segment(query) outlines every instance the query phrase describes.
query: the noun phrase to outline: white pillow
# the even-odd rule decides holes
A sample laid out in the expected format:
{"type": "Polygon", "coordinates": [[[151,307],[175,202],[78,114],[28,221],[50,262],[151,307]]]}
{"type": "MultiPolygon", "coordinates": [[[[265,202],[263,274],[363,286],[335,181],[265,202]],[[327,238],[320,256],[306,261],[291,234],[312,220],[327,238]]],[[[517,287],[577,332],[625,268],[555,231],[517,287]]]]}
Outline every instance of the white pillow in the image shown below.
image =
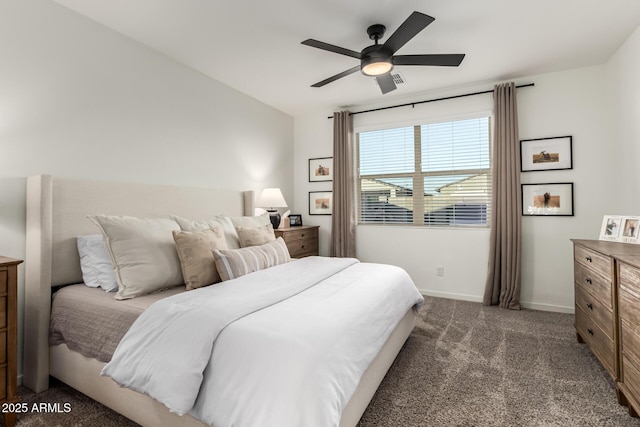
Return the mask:
{"type": "Polygon", "coordinates": [[[181,231],[190,231],[188,232],[200,231],[211,228],[222,227],[227,245],[229,249],[238,249],[240,246],[237,232],[230,218],[225,216],[216,216],[212,219],[208,220],[193,220],[186,218],[173,215],[169,216],[180,226],[181,231]]]}
{"type": "Polygon", "coordinates": [[[108,292],[118,291],[118,287],[113,270],[113,265],[106,246],[105,246],[102,234],[92,234],[94,235],[77,236],[77,245],[80,258],[80,264],[85,285],[92,287],[100,287],[108,292]]]}
{"type": "Polygon", "coordinates": [[[172,234],[173,230],[179,230],[178,224],[173,220],[161,218],[139,218],[124,216],[91,215],[87,217],[98,226],[102,233],[114,267],[115,276],[119,286],[116,299],[127,299],[142,295],[173,286],[184,284],[180,263],[172,234]]]}

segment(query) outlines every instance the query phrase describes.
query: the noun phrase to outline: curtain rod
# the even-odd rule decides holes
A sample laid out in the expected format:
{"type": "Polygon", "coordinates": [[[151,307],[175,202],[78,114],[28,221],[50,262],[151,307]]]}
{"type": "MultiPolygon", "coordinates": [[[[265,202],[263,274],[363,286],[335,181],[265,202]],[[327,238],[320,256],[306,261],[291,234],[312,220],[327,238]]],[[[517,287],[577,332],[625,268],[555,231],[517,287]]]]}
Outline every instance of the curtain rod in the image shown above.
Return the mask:
{"type": "MultiPolygon", "coordinates": [[[[495,90],[485,90],[487,91],[482,91],[470,93],[451,96],[433,99],[402,104],[383,107],[367,110],[356,112],[352,112],[348,115],[355,115],[372,112],[402,107],[410,106],[415,107],[415,105],[432,102],[447,100],[465,97],[478,95],[483,94],[493,93],[495,90]]],[[[516,86],[516,88],[533,87],[535,83],[525,84],[516,86]]],[[[332,119],[334,117],[329,115],[328,119],[332,119]]]]}

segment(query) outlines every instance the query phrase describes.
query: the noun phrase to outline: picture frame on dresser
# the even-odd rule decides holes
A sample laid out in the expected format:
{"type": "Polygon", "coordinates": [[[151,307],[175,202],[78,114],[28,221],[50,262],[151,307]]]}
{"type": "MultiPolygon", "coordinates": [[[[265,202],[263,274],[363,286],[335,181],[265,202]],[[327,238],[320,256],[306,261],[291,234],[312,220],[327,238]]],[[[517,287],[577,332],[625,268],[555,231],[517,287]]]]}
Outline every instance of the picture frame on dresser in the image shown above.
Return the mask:
{"type": "Polygon", "coordinates": [[[640,244],[640,216],[604,215],[600,232],[599,240],[636,244],[640,244]]]}
{"type": "Polygon", "coordinates": [[[302,219],[302,215],[298,214],[291,214],[289,215],[290,221],[290,226],[293,227],[298,227],[303,225],[302,219]]]}
{"type": "Polygon", "coordinates": [[[561,136],[555,137],[520,140],[520,144],[521,172],[559,170],[573,169],[572,154],[572,136],[561,136]]]}
{"type": "Polygon", "coordinates": [[[522,216],[574,216],[573,183],[564,182],[566,183],[551,183],[521,184],[522,206],[522,216]]]}

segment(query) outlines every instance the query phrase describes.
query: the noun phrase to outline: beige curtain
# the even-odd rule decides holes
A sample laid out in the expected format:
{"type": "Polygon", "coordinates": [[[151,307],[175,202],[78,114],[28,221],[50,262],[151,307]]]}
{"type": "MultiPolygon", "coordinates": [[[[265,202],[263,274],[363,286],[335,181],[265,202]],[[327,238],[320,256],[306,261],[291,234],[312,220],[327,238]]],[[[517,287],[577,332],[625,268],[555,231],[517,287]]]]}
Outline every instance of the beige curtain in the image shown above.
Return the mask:
{"type": "Polygon", "coordinates": [[[483,301],[484,305],[496,305],[510,309],[520,309],[521,263],[521,200],[519,154],[519,141],[516,98],[516,86],[512,83],[495,86],[493,95],[494,99],[494,120],[493,171],[490,247],[488,275],[483,301]]]}
{"type": "Polygon", "coordinates": [[[336,257],[356,257],[355,242],[355,227],[356,223],[355,204],[354,150],[353,121],[351,114],[347,111],[335,112],[333,118],[334,124],[333,161],[334,172],[333,191],[332,232],[330,255],[336,257]]]}

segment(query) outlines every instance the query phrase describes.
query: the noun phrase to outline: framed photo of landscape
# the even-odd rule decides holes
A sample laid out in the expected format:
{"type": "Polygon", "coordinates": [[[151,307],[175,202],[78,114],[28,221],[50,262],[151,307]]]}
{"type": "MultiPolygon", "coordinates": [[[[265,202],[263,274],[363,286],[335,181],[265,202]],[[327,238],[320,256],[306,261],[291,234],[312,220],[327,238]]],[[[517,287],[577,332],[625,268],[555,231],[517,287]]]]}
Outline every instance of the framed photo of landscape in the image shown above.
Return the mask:
{"type": "Polygon", "coordinates": [[[309,192],[309,215],[331,215],[333,202],[332,191],[328,191],[322,192],[319,191],[315,192],[309,192]]]}
{"type": "Polygon", "coordinates": [[[520,140],[521,168],[521,172],[572,169],[572,136],[563,136],[547,138],[520,140]]]}
{"type": "Polygon", "coordinates": [[[543,184],[521,184],[522,200],[522,216],[574,216],[573,205],[573,183],[545,183],[543,184]]]}

